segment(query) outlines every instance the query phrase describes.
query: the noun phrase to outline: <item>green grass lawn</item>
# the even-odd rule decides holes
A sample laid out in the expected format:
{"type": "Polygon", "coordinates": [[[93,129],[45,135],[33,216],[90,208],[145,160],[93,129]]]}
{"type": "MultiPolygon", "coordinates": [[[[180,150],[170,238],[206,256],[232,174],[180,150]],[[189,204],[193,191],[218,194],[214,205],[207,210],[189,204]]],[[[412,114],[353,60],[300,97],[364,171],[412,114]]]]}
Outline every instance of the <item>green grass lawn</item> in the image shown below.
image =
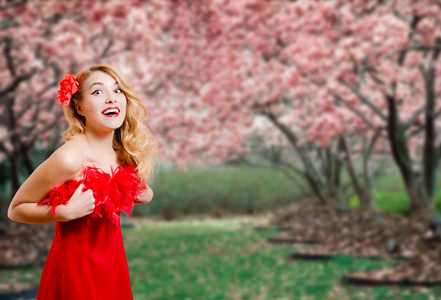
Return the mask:
{"type": "MultiPolygon", "coordinates": [[[[441,288],[409,288],[387,287],[365,288],[341,284],[342,275],[346,272],[378,268],[391,265],[393,262],[342,257],[327,261],[294,261],[289,258],[290,254],[301,246],[266,243],[266,237],[276,234],[276,231],[257,231],[238,220],[159,222],[146,221],[137,219],[135,228],[123,229],[124,240],[131,277],[134,300],[148,299],[153,300],[196,299],[200,300],[221,299],[265,300],[270,299],[321,299],[339,300],[350,299],[410,299],[414,300],[433,299],[441,299],[441,288]]],[[[0,283],[11,281],[30,284],[37,287],[41,274],[42,268],[28,268],[14,271],[0,271],[0,283]]]]}
{"type": "Polygon", "coordinates": [[[435,295],[441,292],[441,288],[414,288],[410,289],[389,287],[363,288],[341,284],[342,275],[346,272],[371,269],[391,265],[391,262],[341,257],[328,261],[293,261],[289,257],[296,247],[288,245],[278,245],[268,244],[264,238],[277,232],[259,232],[234,220],[156,223],[141,221],[135,229],[124,230],[124,236],[132,283],[132,287],[135,299],[295,299],[436,299],[435,295]]]}
{"type": "MultiPolygon", "coordinates": [[[[375,192],[375,201],[377,209],[381,211],[400,214],[408,216],[411,214],[411,206],[410,199],[408,195],[402,192],[388,191],[375,192]]],[[[441,215],[441,190],[436,192],[435,199],[435,208],[438,215],[441,215]]],[[[349,206],[352,208],[359,208],[359,200],[357,196],[353,196],[349,201],[349,206]]]]}

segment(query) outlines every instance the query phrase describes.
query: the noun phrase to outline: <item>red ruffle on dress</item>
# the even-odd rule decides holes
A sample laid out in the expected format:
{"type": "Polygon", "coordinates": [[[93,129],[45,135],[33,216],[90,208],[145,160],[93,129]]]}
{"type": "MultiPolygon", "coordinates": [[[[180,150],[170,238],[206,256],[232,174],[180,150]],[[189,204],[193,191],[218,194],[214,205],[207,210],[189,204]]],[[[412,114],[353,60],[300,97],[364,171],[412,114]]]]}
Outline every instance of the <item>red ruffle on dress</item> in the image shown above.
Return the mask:
{"type": "Polygon", "coordinates": [[[85,186],[83,190],[92,189],[94,195],[96,208],[92,214],[72,221],[55,223],[55,237],[44,267],[39,287],[37,300],[76,300],[80,299],[95,300],[118,300],[133,299],[126,256],[124,248],[120,224],[120,212],[131,214],[135,199],[147,188],[138,177],[134,166],[128,165],[121,165],[109,174],[96,167],[84,167],[81,179],[68,181],[58,187],[53,188],[39,204],[52,205],[51,212],[55,215],[55,206],[67,203],[76,189],[83,182],[85,186]]]}

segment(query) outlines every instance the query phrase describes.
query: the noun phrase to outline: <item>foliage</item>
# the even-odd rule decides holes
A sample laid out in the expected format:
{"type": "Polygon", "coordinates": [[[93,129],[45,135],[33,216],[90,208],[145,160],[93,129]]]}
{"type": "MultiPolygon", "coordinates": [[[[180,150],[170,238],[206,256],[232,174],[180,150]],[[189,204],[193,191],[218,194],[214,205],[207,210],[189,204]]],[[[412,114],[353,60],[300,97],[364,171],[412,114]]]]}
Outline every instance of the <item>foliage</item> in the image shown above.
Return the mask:
{"type": "MultiPolygon", "coordinates": [[[[242,166],[238,167],[222,167],[208,169],[192,167],[185,171],[177,169],[161,170],[153,182],[152,188],[154,192],[154,198],[150,204],[135,206],[134,214],[139,215],[172,218],[186,217],[190,215],[207,214],[218,216],[233,214],[266,213],[279,209],[303,199],[308,196],[303,193],[296,183],[286,177],[280,172],[275,170],[242,166]]],[[[399,178],[398,170],[392,167],[388,172],[380,176],[376,181],[375,204],[380,211],[410,215],[410,201],[399,178]]],[[[436,202],[437,212],[441,214],[441,189],[436,193],[436,202]]],[[[349,207],[354,208],[359,207],[358,197],[354,194],[349,201],[349,207]]],[[[297,182],[302,182],[302,178],[296,177],[297,182]]]]}
{"type": "Polygon", "coordinates": [[[135,206],[134,214],[149,216],[156,215],[169,219],[197,214],[211,214],[215,216],[221,216],[227,214],[249,214],[269,212],[279,207],[288,205],[300,197],[297,187],[281,173],[276,170],[245,167],[229,167],[223,166],[209,169],[197,168],[191,168],[186,171],[175,169],[161,171],[153,182],[152,187],[154,194],[152,202],[146,205],[135,206]]]}

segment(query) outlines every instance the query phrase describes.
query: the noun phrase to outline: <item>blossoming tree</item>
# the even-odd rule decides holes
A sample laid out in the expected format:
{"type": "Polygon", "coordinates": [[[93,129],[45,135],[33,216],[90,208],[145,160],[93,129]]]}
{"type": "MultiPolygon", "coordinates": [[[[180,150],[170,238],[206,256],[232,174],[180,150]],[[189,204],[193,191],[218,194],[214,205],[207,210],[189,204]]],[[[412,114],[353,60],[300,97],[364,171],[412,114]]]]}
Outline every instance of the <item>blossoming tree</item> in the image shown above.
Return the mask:
{"type": "MultiPolygon", "coordinates": [[[[36,142],[59,136],[61,109],[54,104],[58,82],[66,71],[73,72],[92,63],[109,63],[129,75],[129,81],[142,96],[149,111],[148,124],[158,138],[162,156],[184,167],[188,160],[203,164],[208,158],[217,157],[221,161],[226,159],[231,151],[242,151],[243,136],[250,131],[255,116],[264,116],[275,128],[266,139],[295,149],[302,165],[288,165],[289,169],[302,175],[322,202],[340,203],[342,166],[347,166],[354,187],[365,208],[372,205],[372,173],[369,169],[370,153],[387,150],[387,143],[401,172],[415,211],[423,215],[433,214],[433,194],[439,148],[436,132],[439,86],[439,5],[436,1],[418,2],[409,0],[397,2],[369,1],[314,1],[208,0],[197,4],[190,1],[153,1],[144,2],[80,1],[60,2],[3,2],[1,8],[0,40],[4,56],[0,58],[0,107],[1,120],[0,147],[14,174],[12,191],[18,186],[18,156],[28,157],[36,142]],[[356,176],[356,159],[362,153],[363,180],[356,176]]],[[[54,143],[49,152],[58,144],[54,143]]]]}
{"type": "Polygon", "coordinates": [[[248,123],[256,115],[264,115],[274,125],[274,129],[285,136],[283,143],[288,144],[295,148],[303,164],[303,168],[290,165],[288,167],[303,176],[321,201],[340,203],[340,179],[342,167],[341,155],[344,149],[338,141],[342,132],[348,132],[361,125],[345,107],[335,108],[332,97],[316,82],[306,76],[302,67],[288,60],[288,49],[294,46],[303,48],[303,52],[298,51],[297,60],[307,59],[310,63],[308,71],[318,66],[310,61],[313,55],[321,55],[323,47],[313,52],[306,49],[312,39],[308,40],[306,34],[300,36],[281,36],[292,28],[284,28],[289,24],[294,24],[296,4],[291,6],[291,11],[281,10],[291,5],[283,2],[268,3],[264,1],[237,1],[233,3],[218,1],[209,1],[197,6],[178,1],[169,13],[175,16],[170,27],[173,39],[163,50],[171,57],[178,57],[182,65],[178,72],[177,78],[191,78],[192,90],[217,119],[238,126],[248,123]],[[343,126],[347,122],[355,126],[343,126]],[[301,40],[305,44],[295,45],[301,40]]]}
{"type": "MultiPolygon", "coordinates": [[[[307,149],[313,144],[324,149],[340,149],[333,156],[339,158],[344,151],[346,159],[351,159],[344,142],[348,134],[363,131],[371,140],[367,149],[374,149],[378,139],[387,140],[393,158],[401,172],[415,214],[426,217],[434,214],[433,199],[438,157],[440,148],[436,134],[440,85],[436,76],[439,72],[440,18],[440,4],[435,1],[407,1],[393,2],[371,1],[275,1],[270,3],[262,0],[232,1],[213,1],[198,5],[185,1],[175,1],[174,24],[181,24],[170,28],[173,38],[170,55],[178,55],[184,63],[179,71],[181,75],[191,77],[193,87],[198,82],[200,96],[217,118],[238,124],[256,114],[265,115],[296,149],[303,162],[305,177],[322,186],[324,181],[315,157],[307,149]],[[341,147],[331,145],[340,138],[343,143],[341,147]]],[[[326,178],[338,178],[337,174],[326,178]]]]}

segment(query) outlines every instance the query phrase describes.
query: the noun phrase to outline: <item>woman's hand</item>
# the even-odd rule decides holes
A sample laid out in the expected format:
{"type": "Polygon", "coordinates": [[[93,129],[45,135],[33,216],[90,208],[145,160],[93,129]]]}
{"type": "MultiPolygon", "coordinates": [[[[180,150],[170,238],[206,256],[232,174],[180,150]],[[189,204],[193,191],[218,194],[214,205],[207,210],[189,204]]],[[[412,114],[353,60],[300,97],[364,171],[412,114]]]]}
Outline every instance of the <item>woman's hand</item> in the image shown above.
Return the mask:
{"type": "Polygon", "coordinates": [[[146,187],[148,188],[135,200],[134,204],[146,204],[150,202],[152,200],[153,196],[153,191],[150,187],[146,187]]]}
{"type": "Polygon", "coordinates": [[[68,221],[80,218],[90,214],[94,211],[95,207],[95,199],[93,196],[93,190],[89,189],[83,192],[84,184],[80,184],[66,205],[58,205],[55,211],[57,215],[64,221],[68,221]]]}

